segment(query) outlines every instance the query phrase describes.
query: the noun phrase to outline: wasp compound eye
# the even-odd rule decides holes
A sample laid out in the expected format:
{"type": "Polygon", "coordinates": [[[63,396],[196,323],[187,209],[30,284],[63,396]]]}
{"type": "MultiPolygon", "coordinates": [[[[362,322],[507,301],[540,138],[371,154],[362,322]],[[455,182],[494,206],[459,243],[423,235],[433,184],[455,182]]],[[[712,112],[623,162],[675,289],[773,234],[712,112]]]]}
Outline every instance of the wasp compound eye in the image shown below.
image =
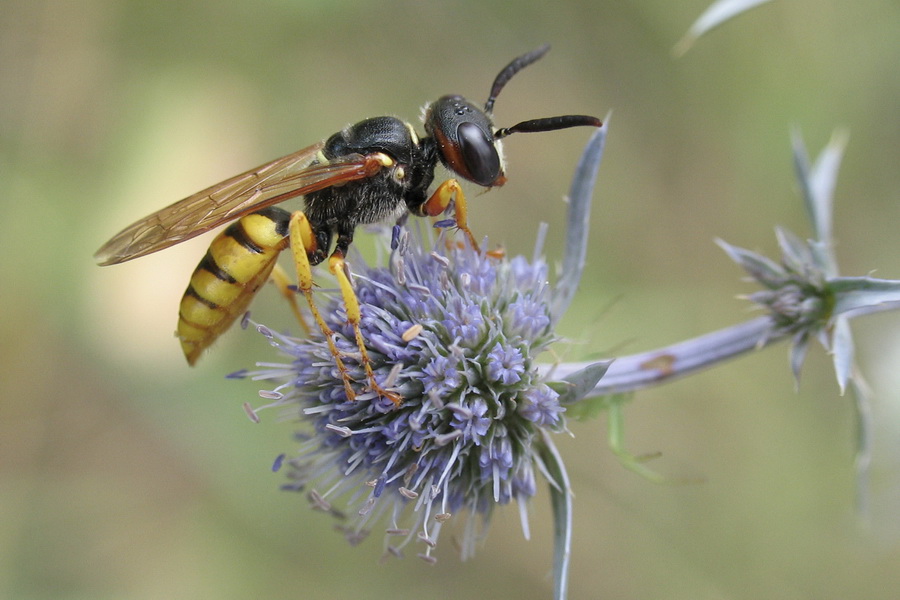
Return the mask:
{"type": "Polygon", "coordinates": [[[479,126],[471,122],[465,122],[460,124],[457,130],[457,140],[462,158],[468,172],[467,178],[482,186],[491,186],[497,179],[500,174],[500,158],[492,140],[488,138],[479,126]]]}

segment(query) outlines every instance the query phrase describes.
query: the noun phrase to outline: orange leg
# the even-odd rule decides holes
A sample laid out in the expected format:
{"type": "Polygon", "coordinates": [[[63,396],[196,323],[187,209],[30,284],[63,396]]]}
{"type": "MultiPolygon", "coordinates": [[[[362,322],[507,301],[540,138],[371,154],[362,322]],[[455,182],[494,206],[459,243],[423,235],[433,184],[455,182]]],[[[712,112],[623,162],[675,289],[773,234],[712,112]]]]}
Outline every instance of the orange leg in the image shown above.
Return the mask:
{"type": "MultiPolygon", "coordinates": [[[[476,252],[480,252],[480,248],[468,226],[467,217],[467,201],[460,185],[457,180],[451,179],[445,181],[437,187],[432,195],[420,208],[422,216],[436,216],[442,214],[447,208],[451,201],[455,201],[455,215],[456,227],[465,234],[469,242],[476,252]]],[[[506,255],[503,249],[495,249],[485,253],[492,258],[501,259],[506,255]]]]}
{"type": "Polygon", "coordinates": [[[445,181],[437,187],[431,196],[421,207],[422,216],[436,216],[442,214],[447,208],[451,202],[455,202],[455,215],[456,227],[464,233],[472,246],[476,251],[480,251],[479,246],[468,226],[467,219],[467,205],[465,196],[459,183],[456,179],[450,179],[445,181]]]}

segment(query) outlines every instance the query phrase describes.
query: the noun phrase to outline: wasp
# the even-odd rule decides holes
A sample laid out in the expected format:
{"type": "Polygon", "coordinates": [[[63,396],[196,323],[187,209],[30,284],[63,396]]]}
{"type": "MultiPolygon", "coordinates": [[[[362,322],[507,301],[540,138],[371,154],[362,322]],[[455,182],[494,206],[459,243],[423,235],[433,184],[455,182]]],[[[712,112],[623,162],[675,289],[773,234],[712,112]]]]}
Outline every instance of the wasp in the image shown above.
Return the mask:
{"type": "Polygon", "coordinates": [[[232,221],[214,240],[192,275],[181,302],[176,333],[189,365],[243,314],[258,290],[271,276],[299,313],[294,298],[296,289],[305,297],[314,320],[326,338],[349,399],[356,398],[349,375],[329,329],[314,303],[312,267],[328,259],[328,266],[337,281],[368,380],[369,389],[399,405],[402,398],[380,386],[371,367],[360,328],[361,311],[344,262],[357,226],[394,218],[405,219],[407,214],[437,217],[453,205],[455,226],[478,248],[467,222],[465,196],[456,177],[445,180],[429,194],[439,162],[453,175],[487,189],[506,183],[500,140],[514,133],[542,132],[580,126],[600,127],[602,122],[593,116],[571,115],[528,120],[507,128],[495,129],[491,117],[497,95],[515,74],[548,53],[548,44],[514,59],[496,76],[483,109],[458,95],[445,95],[423,109],[425,136],[418,135],[412,125],[390,116],[370,118],[347,127],[324,140],[209,187],[137,221],[113,237],[94,254],[99,265],[119,264],[169,247],[232,221]],[[290,287],[285,274],[275,264],[280,253],[289,248],[295,264],[298,284],[290,287]],[[304,210],[289,212],[274,205],[302,196],[304,210]]]}

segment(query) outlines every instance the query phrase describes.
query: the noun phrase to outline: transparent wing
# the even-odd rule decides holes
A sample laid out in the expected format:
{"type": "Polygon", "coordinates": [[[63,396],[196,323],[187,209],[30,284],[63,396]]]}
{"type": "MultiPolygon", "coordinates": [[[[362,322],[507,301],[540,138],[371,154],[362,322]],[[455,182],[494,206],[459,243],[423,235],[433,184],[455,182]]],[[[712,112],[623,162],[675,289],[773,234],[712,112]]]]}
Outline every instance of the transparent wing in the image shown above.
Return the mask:
{"type": "Polygon", "coordinates": [[[382,164],[376,157],[353,154],[338,158],[323,164],[310,164],[325,143],[319,143],[240,174],[183,199],[140,220],[121,231],[100,248],[93,257],[101,265],[117,264],[155,252],[195,237],[218,226],[270,205],[335,185],[372,176],[381,168],[382,164]]]}

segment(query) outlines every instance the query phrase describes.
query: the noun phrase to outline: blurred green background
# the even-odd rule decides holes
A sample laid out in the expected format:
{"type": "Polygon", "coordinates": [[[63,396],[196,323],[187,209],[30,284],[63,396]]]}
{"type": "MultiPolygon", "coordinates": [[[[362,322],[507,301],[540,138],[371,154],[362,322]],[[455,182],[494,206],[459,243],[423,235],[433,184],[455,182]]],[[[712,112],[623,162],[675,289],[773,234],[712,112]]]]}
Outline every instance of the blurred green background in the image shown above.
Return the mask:
{"type": "MultiPolygon", "coordinates": [[[[516,508],[500,510],[475,560],[460,564],[447,534],[432,568],[413,558],[379,564],[380,535],[353,549],[299,496],[278,492],[281,476],[268,471],[275,454],[292,449],[291,425],[264,411],[261,425],[248,422],[241,403],[259,403],[254,383],[225,381],[223,374],[276,357],[255,333],[231,331],[194,370],[185,366],[173,336],[178,299],[210,236],[125,265],[97,269],[90,255],[109,236],[139,217],[239,171],[306,146],[359,119],[385,113],[415,120],[423,103],[451,91],[482,101],[496,72],[513,57],[548,41],[554,51],[512,81],[495,105],[498,124],[570,112],[613,116],[592,219],[593,237],[585,283],[562,329],[572,340],[557,350],[564,361],[635,352],[685,339],[747,318],[747,306],[733,296],[752,291],[712,238],[775,254],[774,224],[808,234],[791,164],[789,131],[797,126],[815,155],[838,127],[851,133],[837,190],[836,235],[844,274],[899,278],[900,9],[894,0],[847,2],[773,1],[718,29],[676,61],[670,49],[710,1],[419,2],[283,1],[239,2],[54,1],[0,2],[0,332],[2,336],[0,446],[0,598],[549,598],[552,534],[545,491],[531,504],[533,540],[523,543],[516,508]]],[[[854,511],[854,416],[849,398],[840,398],[824,351],[814,349],[796,394],[783,345],[669,386],[640,393],[627,409],[627,444],[634,453],[663,452],[651,466],[671,479],[702,478],[702,483],[656,486],[624,470],[606,449],[605,419],[570,425],[575,437],[558,439],[576,489],[571,598],[895,598],[900,585],[900,319],[887,313],[854,323],[860,359],[874,390],[876,433],[869,513],[862,521],[854,511]]],[[[588,131],[511,137],[506,146],[510,184],[470,202],[474,230],[516,253],[530,253],[538,222],[551,223],[548,254],[559,257],[567,183],[588,131]]],[[[268,291],[254,306],[255,317],[275,327],[291,324],[284,306],[268,291]]]]}

